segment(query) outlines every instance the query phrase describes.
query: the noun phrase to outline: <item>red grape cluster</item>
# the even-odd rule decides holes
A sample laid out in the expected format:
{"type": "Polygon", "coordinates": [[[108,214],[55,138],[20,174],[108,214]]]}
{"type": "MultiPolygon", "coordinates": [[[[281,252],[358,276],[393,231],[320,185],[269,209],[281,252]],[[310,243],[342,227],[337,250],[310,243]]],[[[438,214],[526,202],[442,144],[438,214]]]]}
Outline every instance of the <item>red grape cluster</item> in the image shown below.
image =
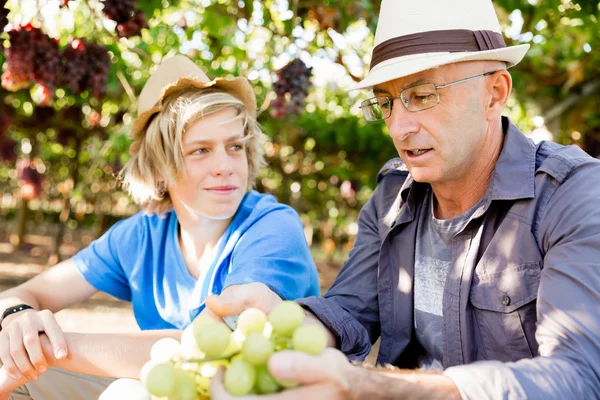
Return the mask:
{"type": "Polygon", "coordinates": [[[6,2],[8,1],[4,0],[0,0],[0,32],[2,32],[7,24],[8,24],[8,20],[7,16],[9,12],[9,10],[5,8],[6,2]]]}
{"type": "Polygon", "coordinates": [[[93,96],[99,99],[105,92],[110,66],[110,57],[107,49],[103,46],[93,42],[87,42],[81,39],[72,40],[62,53],[57,41],[51,38],[39,29],[29,24],[15,28],[9,32],[10,47],[6,49],[6,60],[5,71],[2,75],[2,86],[8,90],[15,91],[29,87],[36,81],[42,88],[42,105],[48,105],[57,86],[62,85],[67,87],[74,94],[79,94],[88,88],[93,96]]]}
{"type": "Polygon", "coordinates": [[[10,47],[6,49],[6,62],[5,71],[2,76],[2,86],[8,90],[14,91],[29,87],[35,81],[42,87],[42,104],[48,104],[59,82],[59,76],[61,68],[61,57],[58,42],[47,35],[38,28],[28,24],[17,28],[8,32],[10,43],[10,47]]]}
{"type": "Polygon", "coordinates": [[[274,90],[277,96],[271,105],[273,109],[271,113],[274,118],[281,119],[287,114],[294,114],[298,115],[302,113],[304,106],[304,102],[310,86],[310,77],[312,73],[312,68],[308,68],[301,59],[296,59],[277,71],[277,81],[274,82],[274,90]],[[285,97],[289,97],[289,100],[285,97]]]}
{"type": "Polygon", "coordinates": [[[8,32],[9,35],[10,47],[5,50],[6,60],[5,70],[2,76],[2,86],[8,90],[13,91],[29,87],[32,82],[36,52],[35,45],[39,35],[39,29],[29,24],[25,26],[20,26],[8,32]]]}
{"type": "Polygon", "coordinates": [[[146,20],[144,11],[138,10],[134,13],[133,17],[126,22],[118,25],[117,27],[118,37],[127,37],[137,36],[141,34],[141,29],[148,29],[148,24],[146,20]]]}
{"type": "Polygon", "coordinates": [[[17,164],[18,181],[20,182],[22,190],[23,196],[25,199],[30,200],[36,198],[40,195],[42,189],[43,177],[37,170],[34,162],[28,159],[21,159],[17,164]]]}
{"type": "Polygon", "coordinates": [[[87,86],[87,80],[85,79],[87,70],[87,59],[85,49],[85,45],[83,41],[79,39],[74,39],[64,48],[62,56],[62,62],[63,74],[61,80],[61,84],[69,89],[75,95],[79,94],[85,90],[87,86]]]}
{"type": "Polygon", "coordinates": [[[36,35],[35,50],[35,61],[33,67],[33,79],[41,86],[43,91],[41,104],[47,105],[51,102],[54,92],[59,82],[61,70],[61,53],[59,49],[58,42],[37,29],[36,35]]]}
{"type": "Polygon", "coordinates": [[[94,42],[86,43],[87,64],[88,68],[87,73],[87,82],[93,96],[99,99],[105,93],[110,65],[110,57],[107,48],[94,42]]]}
{"type": "Polygon", "coordinates": [[[61,84],[67,87],[72,93],[76,95],[89,88],[93,97],[100,98],[104,94],[108,77],[108,73],[110,68],[110,57],[107,50],[104,46],[91,42],[87,42],[82,39],[73,39],[62,53],[62,66],[63,72],[61,84]]]}
{"type": "Polygon", "coordinates": [[[114,20],[117,24],[117,33],[119,37],[128,37],[140,35],[141,30],[148,27],[144,12],[141,10],[136,10],[137,0],[103,0],[104,6],[104,13],[109,19],[114,20]]]}

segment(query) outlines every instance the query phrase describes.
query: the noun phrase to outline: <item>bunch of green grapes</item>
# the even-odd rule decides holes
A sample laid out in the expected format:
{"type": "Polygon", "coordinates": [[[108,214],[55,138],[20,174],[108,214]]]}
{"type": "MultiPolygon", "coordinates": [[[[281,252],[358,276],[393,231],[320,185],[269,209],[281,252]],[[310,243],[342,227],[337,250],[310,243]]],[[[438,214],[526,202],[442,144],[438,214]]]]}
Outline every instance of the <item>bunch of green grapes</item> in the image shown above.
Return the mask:
{"type": "Polygon", "coordinates": [[[225,367],[224,384],[229,393],[236,396],[273,393],[297,386],[296,382],[278,380],[271,375],[267,367],[268,360],[274,352],[290,349],[304,352],[313,355],[319,355],[326,346],[327,339],[324,330],[316,325],[302,324],[304,317],[304,311],[296,302],[286,301],[276,306],[268,315],[255,308],[248,309],[241,313],[237,321],[237,328],[233,331],[224,323],[205,315],[200,316],[184,331],[180,342],[174,339],[161,339],[152,347],[151,360],[143,368],[140,375],[143,382],[148,390],[153,396],[170,400],[193,400],[210,398],[209,386],[211,380],[221,366],[225,367]]]}

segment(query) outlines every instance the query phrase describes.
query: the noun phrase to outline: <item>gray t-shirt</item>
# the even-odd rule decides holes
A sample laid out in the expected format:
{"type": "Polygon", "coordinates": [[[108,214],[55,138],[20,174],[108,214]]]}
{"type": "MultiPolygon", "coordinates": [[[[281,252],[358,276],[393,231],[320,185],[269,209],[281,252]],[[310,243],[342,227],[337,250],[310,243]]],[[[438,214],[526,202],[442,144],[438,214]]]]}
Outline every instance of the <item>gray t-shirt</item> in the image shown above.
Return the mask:
{"type": "Polygon", "coordinates": [[[474,213],[482,203],[483,199],[464,213],[454,218],[446,220],[440,220],[434,217],[433,208],[433,196],[430,188],[425,196],[423,210],[418,223],[415,258],[414,293],[414,321],[417,338],[428,354],[420,362],[420,368],[441,370],[444,350],[442,337],[443,309],[443,296],[447,275],[451,265],[454,261],[453,256],[452,239],[464,229],[471,220],[474,213]]]}

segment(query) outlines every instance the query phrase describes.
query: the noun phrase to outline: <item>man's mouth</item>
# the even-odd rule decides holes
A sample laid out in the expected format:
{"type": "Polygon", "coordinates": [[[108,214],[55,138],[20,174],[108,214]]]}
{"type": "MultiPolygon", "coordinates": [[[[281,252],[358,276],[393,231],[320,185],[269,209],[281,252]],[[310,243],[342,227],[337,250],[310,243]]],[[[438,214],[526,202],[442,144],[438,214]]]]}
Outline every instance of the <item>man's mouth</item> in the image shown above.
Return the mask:
{"type": "Polygon", "coordinates": [[[427,152],[432,149],[416,149],[414,150],[407,150],[407,153],[409,153],[409,155],[418,156],[423,154],[427,152]]]}

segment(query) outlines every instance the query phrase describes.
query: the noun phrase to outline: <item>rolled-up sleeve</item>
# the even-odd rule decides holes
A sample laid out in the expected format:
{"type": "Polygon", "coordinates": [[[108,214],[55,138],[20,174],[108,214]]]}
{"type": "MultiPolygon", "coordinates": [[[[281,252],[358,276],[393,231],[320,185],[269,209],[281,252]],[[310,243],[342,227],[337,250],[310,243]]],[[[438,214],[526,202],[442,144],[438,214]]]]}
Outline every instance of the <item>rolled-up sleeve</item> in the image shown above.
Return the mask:
{"type": "Polygon", "coordinates": [[[339,349],[351,360],[363,360],[370,352],[372,343],[376,341],[380,334],[377,279],[380,242],[378,228],[378,217],[375,203],[380,187],[378,187],[372,197],[362,209],[359,218],[359,228],[354,247],[351,251],[347,260],[332,286],[323,298],[311,297],[298,301],[317,316],[337,337],[339,349]]]}
{"type": "Polygon", "coordinates": [[[454,381],[464,399],[600,399],[600,206],[600,164],[590,158],[572,170],[550,199],[540,222],[540,238],[545,255],[537,302],[538,322],[536,336],[540,356],[511,363],[487,361],[449,368],[443,373],[454,381]]]}

